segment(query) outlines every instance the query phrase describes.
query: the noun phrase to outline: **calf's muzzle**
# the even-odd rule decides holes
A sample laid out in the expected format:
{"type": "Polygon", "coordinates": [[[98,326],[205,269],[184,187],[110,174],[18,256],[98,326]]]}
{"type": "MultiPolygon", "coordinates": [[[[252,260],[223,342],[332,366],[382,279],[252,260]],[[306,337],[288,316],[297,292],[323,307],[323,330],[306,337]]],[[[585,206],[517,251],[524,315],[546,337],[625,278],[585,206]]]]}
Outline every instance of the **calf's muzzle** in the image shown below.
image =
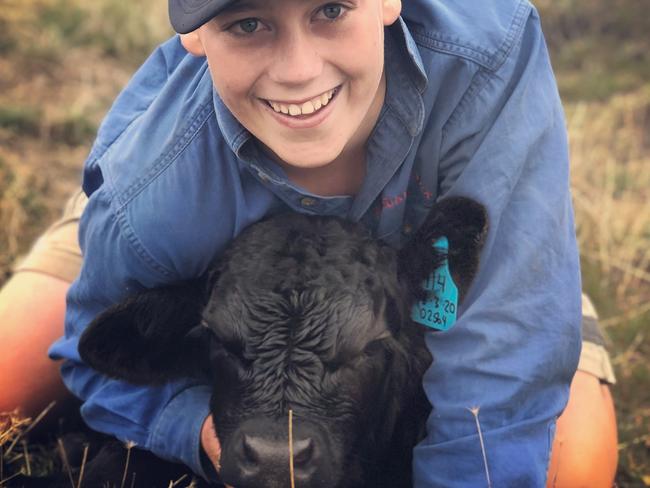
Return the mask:
{"type": "Polygon", "coordinates": [[[293,475],[296,486],[315,488],[331,487],[335,481],[330,477],[333,471],[330,443],[320,428],[307,422],[293,421],[292,444],[290,451],[288,424],[287,419],[276,420],[261,418],[244,421],[230,437],[228,443],[223,446],[221,461],[221,478],[227,484],[238,488],[289,487],[291,479],[290,462],[291,452],[293,456],[293,475]]]}

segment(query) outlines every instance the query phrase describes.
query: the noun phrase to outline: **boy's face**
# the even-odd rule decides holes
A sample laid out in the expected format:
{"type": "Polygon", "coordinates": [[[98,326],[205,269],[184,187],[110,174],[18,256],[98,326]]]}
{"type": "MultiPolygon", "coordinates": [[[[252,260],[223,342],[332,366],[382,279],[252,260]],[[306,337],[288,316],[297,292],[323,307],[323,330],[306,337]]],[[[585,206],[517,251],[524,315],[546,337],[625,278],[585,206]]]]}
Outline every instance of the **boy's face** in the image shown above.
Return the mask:
{"type": "Polygon", "coordinates": [[[193,54],[206,56],[214,84],[221,98],[240,123],[287,165],[306,169],[323,166],[335,160],[344,150],[353,151],[364,145],[375,124],[384,99],[384,26],[392,24],[400,14],[401,0],[344,0],[339,3],[328,3],[322,0],[241,0],[195,31],[182,37],[183,44],[193,54]]]}

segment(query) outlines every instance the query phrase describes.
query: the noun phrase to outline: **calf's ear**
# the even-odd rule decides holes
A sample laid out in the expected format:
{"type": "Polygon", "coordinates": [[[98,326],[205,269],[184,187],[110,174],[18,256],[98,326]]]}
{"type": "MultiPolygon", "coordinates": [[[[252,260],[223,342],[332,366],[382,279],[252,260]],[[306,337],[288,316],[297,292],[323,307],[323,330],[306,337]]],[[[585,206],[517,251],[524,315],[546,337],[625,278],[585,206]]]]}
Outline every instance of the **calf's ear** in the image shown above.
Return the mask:
{"type": "Polygon", "coordinates": [[[207,338],[208,330],[200,325],[203,305],[203,282],[198,280],[178,285],[146,290],[128,298],[123,302],[112,306],[95,318],[82,334],[78,345],[81,358],[94,369],[109,376],[138,384],[158,384],[172,379],[200,374],[207,360],[207,338]]]}
{"type": "Polygon", "coordinates": [[[470,198],[462,197],[450,197],[437,202],[432,208],[421,228],[416,232],[413,238],[400,252],[400,274],[406,280],[410,296],[418,300],[423,300],[426,295],[421,283],[445,260],[445,255],[431,245],[441,237],[448,237],[449,249],[447,256],[452,277],[458,288],[460,302],[464,298],[478,270],[480,253],[488,230],[488,217],[484,206],[470,198]]]}

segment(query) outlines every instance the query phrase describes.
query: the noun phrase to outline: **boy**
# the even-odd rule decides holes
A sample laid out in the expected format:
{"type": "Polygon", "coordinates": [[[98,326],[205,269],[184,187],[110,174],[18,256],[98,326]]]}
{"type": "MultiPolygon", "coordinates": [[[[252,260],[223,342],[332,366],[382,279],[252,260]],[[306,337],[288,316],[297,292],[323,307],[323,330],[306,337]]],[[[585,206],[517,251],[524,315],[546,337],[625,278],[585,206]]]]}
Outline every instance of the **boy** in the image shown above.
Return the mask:
{"type": "Polygon", "coordinates": [[[484,203],[490,215],[491,229],[482,257],[481,270],[456,326],[447,333],[429,336],[428,343],[436,360],[423,382],[435,410],[428,422],[428,438],[414,450],[415,486],[478,486],[486,483],[475,421],[468,409],[478,405],[492,482],[498,486],[543,486],[555,421],[565,404],[579,349],[580,282],[568,184],[568,171],[563,119],[536,12],[525,1],[491,0],[477,9],[466,3],[410,2],[403,7],[398,0],[349,0],[331,4],[309,0],[240,1],[172,0],[169,9],[174,27],[183,34],[165,44],[143,66],[112,108],[85,165],[84,189],[91,197],[81,222],[80,239],[86,261],[69,294],[65,336],[50,349],[53,357],[66,359],[62,371],[67,386],[85,402],[81,412],[91,427],[131,440],[165,458],[183,461],[203,477],[214,475],[199,446],[217,467],[219,447],[208,414],[208,387],[187,381],[156,388],[138,388],[99,376],[80,362],[76,347],[80,332],[102,309],[137,290],[197,276],[243,228],[271,213],[289,211],[336,215],[363,222],[379,237],[399,247],[422,221],[432,201],[444,195],[463,194],[484,203]]]}

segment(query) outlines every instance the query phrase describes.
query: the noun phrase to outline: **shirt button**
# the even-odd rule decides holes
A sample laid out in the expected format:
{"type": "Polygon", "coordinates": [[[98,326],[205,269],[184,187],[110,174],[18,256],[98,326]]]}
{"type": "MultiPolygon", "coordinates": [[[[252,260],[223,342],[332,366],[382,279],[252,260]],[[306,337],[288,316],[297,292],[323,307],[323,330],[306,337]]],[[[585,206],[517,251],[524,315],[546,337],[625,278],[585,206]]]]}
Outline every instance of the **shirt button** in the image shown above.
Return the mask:
{"type": "Polygon", "coordinates": [[[301,199],[300,202],[303,207],[312,207],[316,205],[317,203],[317,201],[313,198],[307,197],[305,197],[301,199]]]}

